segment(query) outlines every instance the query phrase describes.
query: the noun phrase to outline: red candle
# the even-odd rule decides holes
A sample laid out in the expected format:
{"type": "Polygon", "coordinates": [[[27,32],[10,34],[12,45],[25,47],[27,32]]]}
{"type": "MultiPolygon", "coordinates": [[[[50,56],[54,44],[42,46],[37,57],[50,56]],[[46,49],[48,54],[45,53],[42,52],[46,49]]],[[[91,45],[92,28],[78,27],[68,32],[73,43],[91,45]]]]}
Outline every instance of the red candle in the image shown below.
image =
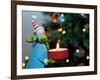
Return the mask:
{"type": "Polygon", "coordinates": [[[69,52],[67,48],[61,48],[57,49],[51,49],[48,51],[48,55],[49,59],[57,60],[61,60],[69,58],[69,52]]]}

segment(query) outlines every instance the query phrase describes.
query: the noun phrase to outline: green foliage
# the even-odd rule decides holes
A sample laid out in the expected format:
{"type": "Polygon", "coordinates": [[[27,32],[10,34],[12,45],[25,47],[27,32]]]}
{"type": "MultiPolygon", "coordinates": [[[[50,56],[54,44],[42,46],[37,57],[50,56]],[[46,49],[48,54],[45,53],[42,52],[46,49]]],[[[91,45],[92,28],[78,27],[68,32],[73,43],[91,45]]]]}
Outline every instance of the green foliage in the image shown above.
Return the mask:
{"type": "Polygon", "coordinates": [[[83,27],[87,24],[89,24],[89,16],[88,14],[84,14],[84,15],[79,14],[65,13],[64,16],[65,22],[60,22],[60,20],[58,20],[58,23],[53,23],[53,21],[51,21],[46,24],[44,24],[44,27],[48,29],[50,32],[48,38],[49,38],[49,42],[54,40],[59,39],[61,40],[62,47],[68,47],[70,45],[74,47],[77,47],[81,45],[88,46],[89,46],[89,26],[86,26],[87,28],[83,27]],[[63,34],[57,31],[57,30],[60,26],[61,27],[67,32],[64,34],[63,34]],[[82,30],[84,28],[87,30],[84,32],[82,30]]]}

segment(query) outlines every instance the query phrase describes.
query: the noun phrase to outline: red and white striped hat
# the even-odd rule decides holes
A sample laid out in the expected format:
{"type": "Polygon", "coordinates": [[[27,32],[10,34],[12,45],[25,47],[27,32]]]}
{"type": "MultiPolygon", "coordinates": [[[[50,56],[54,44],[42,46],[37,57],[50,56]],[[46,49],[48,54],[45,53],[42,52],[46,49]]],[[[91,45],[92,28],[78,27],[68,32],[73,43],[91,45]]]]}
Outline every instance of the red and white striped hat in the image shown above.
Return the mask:
{"type": "Polygon", "coordinates": [[[35,20],[32,20],[32,24],[34,31],[34,32],[38,32],[39,30],[44,31],[44,28],[38,24],[35,20]]]}

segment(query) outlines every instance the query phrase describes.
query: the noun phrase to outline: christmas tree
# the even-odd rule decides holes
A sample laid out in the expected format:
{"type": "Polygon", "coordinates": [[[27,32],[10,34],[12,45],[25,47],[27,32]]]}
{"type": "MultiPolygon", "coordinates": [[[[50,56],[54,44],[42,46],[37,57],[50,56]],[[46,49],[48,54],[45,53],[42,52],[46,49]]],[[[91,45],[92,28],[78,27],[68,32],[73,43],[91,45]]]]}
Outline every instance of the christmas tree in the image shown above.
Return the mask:
{"type": "Polygon", "coordinates": [[[48,22],[42,25],[45,27],[45,30],[48,36],[49,43],[50,49],[52,49],[56,47],[57,40],[60,40],[60,47],[64,48],[68,48],[69,50],[69,59],[66,60],[66,63],[63,63],[68,66],[69,64],[69,66],[84,65],[89,65],[89,14],[85,14],[73,13],[56,13],[54,12],[50,13],[44,12],[44,15],[47,15],[51,17],[51,20],[47,21],[48,22]]]}

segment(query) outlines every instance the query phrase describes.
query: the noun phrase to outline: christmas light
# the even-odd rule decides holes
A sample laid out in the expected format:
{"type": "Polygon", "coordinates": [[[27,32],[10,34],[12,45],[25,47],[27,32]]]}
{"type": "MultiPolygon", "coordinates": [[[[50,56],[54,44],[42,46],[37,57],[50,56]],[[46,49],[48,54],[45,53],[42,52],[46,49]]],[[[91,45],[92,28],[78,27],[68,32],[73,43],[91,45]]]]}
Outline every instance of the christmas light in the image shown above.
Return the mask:
{"type": "Polygon", "coordinates": [[[25,63],[22,63],[22,67],[25,67],[25,63]]]}
{"type": "Polygon", "coordinates": [[[25,56],[25,60],[28,60],[30,58],[27,56],[25,56]]]}
{"type": "Polygon", "coordinates": [[[66,20],[63,18],[61,18],[61,22],[64,22],[66,20]]]}
{"type": "Polygon", "coordinates": [[[61,14],[61,17],[64,17],[64,14],[61,14]]]}
{"type": "Polygon", "coordinates": [[[86,32],[86,29],[84,28],[81,30],[84,32],[86,32]]]}
{"type": "Polygon", "coordinates": [[[63,34],[67,33],[66,32],[65,29],[62,33],[63,34]]]}
{"type": "Polygon", "coordinates": [[[69,63],[69,59],[67,59],[66,62],[69,63]]]}
{"type": "Polygon", "coordinates": [[[55,19],[52,20],[54,21],[52,22],[57,23],[57,20],[55,19]]]}
{"type": "Polygon", "coordinates": [[[77,49],[76,52],[79,53],[79,49],[77,49]]]}
{"type": "Polygon", "coordinates": [[[61,32],[64,30],[62,28],[57,28],[59,29],[56,31],[61,32]]]}
{"type": "Polygon", "coordinates": [[[86,58],[88,61],[90,57],[88,56],[86,58]]]}

